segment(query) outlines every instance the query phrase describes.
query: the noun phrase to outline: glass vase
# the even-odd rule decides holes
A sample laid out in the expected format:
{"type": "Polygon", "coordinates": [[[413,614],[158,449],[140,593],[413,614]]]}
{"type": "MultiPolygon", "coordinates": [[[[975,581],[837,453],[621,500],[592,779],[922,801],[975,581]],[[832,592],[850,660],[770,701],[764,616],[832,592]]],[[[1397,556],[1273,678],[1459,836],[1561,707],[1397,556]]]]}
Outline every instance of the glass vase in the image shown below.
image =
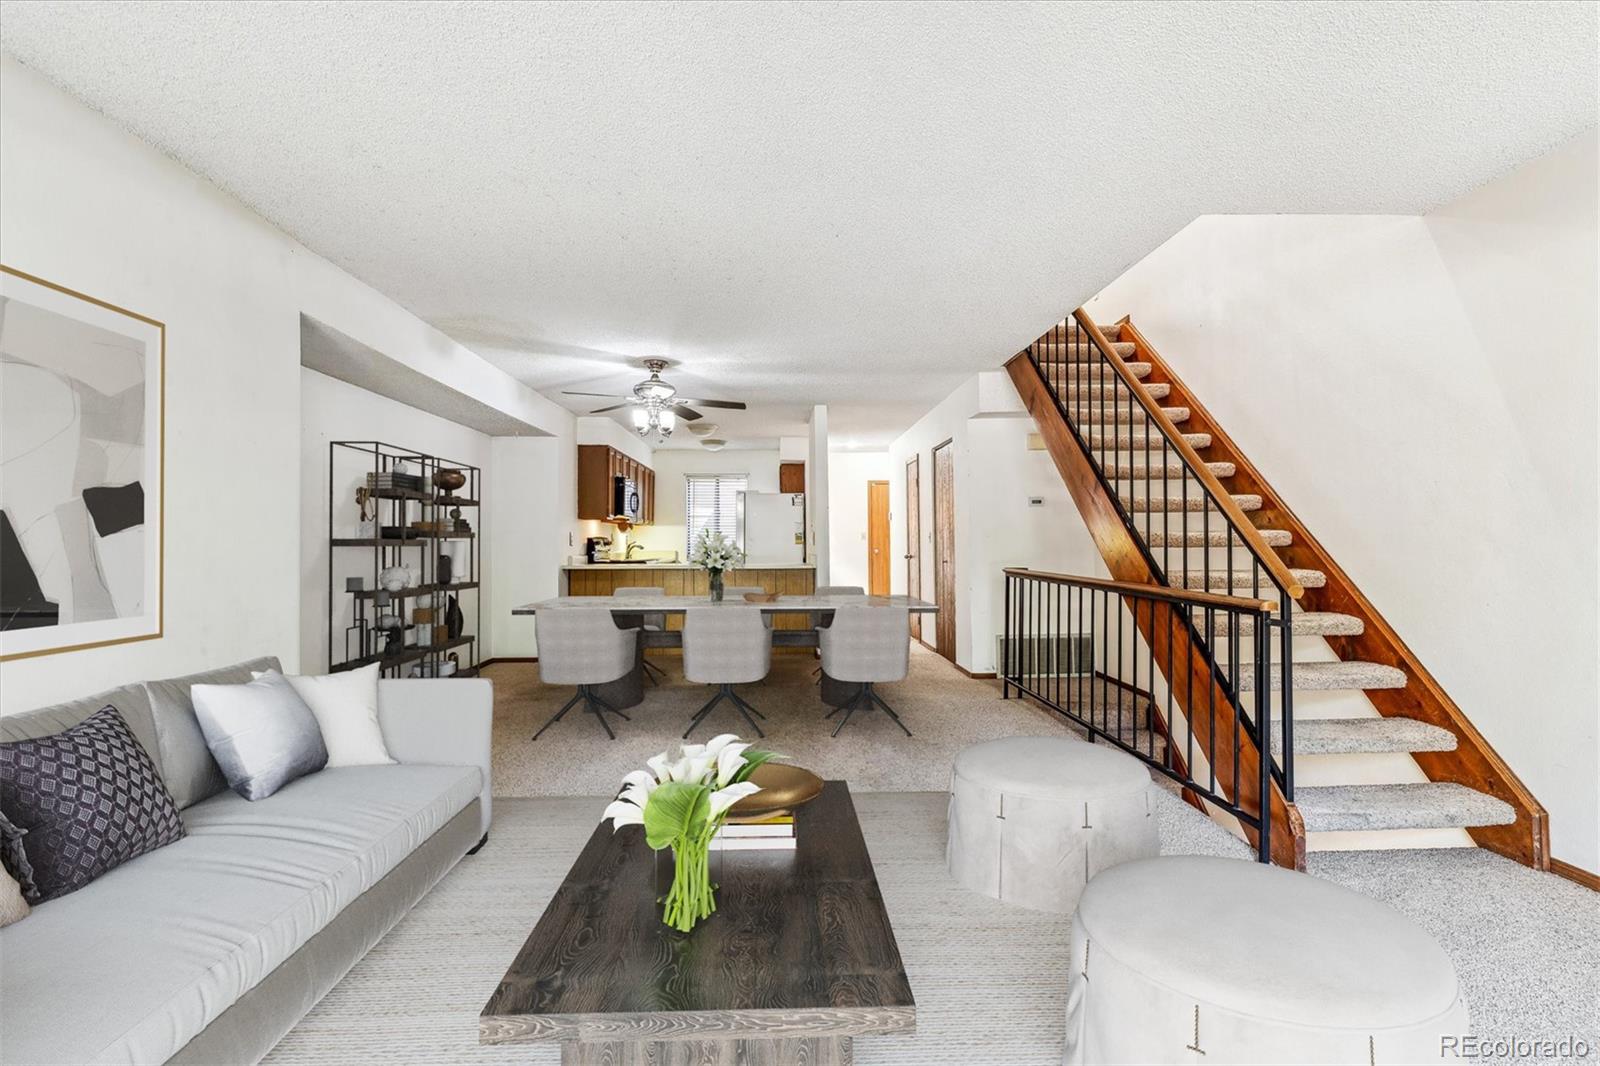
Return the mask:
{"type": "Polygon", "coordinates": [[[711,570],[709,574],[710,600],[715,603],[722,602],[724,594],[723,572],[719,570],[711,570]]]}
{"type": "Polygon", "coordinates": [[[697,837],[680,839],[666,852],[658,852],[658,881],[669,875],[672,882],[660,900],[663,906],[662,917],[663,923],[680,932],[689,933],[698,922],[710,916],[716,909],[711,871],[709,841],[716,827],[708,827],[707,831],[697,837]],[[659,861],[671,854],[667,862],[659,861]]]}

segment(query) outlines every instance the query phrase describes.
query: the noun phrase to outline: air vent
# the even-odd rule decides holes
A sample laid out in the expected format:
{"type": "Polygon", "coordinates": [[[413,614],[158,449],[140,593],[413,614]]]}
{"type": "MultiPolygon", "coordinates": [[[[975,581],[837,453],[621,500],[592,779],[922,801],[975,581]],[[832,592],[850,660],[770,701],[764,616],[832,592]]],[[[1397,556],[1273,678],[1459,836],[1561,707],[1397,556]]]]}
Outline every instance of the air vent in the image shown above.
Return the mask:
{"type": "Polygon", "coordinates": [[[1007,638],[1002,634],[995,637],[996,668],[999,673],[1022,671],[1030,675],[1053,676],[1074,676],[1093,673],[1093,648],[1090,636],[1069,634],[1054,636],[1036,636],[1016,639],[1014,658],[1007,658],[1007,638]]]}

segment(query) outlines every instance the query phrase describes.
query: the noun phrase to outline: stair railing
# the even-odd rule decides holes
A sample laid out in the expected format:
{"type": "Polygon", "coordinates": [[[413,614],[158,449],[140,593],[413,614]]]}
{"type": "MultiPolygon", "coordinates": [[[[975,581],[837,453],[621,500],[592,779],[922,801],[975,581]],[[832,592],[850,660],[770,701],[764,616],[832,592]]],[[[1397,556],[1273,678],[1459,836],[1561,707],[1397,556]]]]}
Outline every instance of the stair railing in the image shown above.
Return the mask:
{"type": "MultiPolygon", "coordinates": [[[[1171,589],[1244,595],[1273,605],[1265,628],[1273,638],[1263,642],[1255,632],[1249,634],[1265,668],[1262,684],[1253,687],[1250,712],[1264,722],[1272,722],[1274,697],[1278,703],[1279,743],[1263,732],[1261,750],[1288,803],[1294,801],[1293,738],[1292,609],[1304,591],[1297,577],[1279,558],[1196,449],[1147,392],[1092,318],[1082,308],[1027,347],[1027,354],[1126,526],[1160,580],[1171,589]],[[1248,571],[1235,570],[1236,552],[1248,558],[1248,571]]],[[[1207,646],[1230,634],[1208,628],[1201,638],[1207,646]]],[[[1230,656],[1237,642],[1229,639],[1230,656]]]]}
{"type": "Polygon", "coordinates": [[[1271,732],[1270,700],[1247,706],[1244,691],[1265,692],[1270,657],[1272,601],[1014,568],[1005,569],[1004,630],[1000,669],[1004,697],[1014,688],[1079,725],[1093,741],[1106,740],[1181,785],[1187,798],[1197,796],[1228,812],[1255,832],[1258,859],[1270,863],[1273,831],[1272,764],[1264,755],[1271,732]],[[1197,635],[1216,632],[1228,638],[1228,655],[1220,662],[1197,635]],[[1239,654],[1245,642],[1254,648],[1249,662],[1239,654]]]}

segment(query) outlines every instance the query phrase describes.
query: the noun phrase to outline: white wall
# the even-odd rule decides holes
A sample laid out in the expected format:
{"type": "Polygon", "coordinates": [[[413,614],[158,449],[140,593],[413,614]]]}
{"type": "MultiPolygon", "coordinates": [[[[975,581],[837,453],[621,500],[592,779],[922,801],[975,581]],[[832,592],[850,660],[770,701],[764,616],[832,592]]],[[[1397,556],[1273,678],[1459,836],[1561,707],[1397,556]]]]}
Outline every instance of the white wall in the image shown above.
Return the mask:
{"type": "Polygon", "coordinates": [[[411,367],[447,379],[451,387],[541,428],[571,436],[571,416],[273,228],[225,194],[8,58],[0,58],[0,244],[6,264],[166,323],[165,631],[162,639],[0,664],[0,712],[14,712],[136,680],[184,673],[264,654],[277,654],[289,669],[299,668],[302,648],[302,474],[300,320],[302,311],[411,367]]]}
{"type": "Polygon", "coordinates": [[[1596,139],[1593,133],[1424,217],[1211,216],[1199,219],[1106,289],[1088,305],[1101,322],[1129,314],[1353,578],[1551,814],[1552,854],[1590,870],[1600,869],[1600,741],[1597,737],[1597,483],[1597,327],[1596,139]]]}
{"type": "MultiPolygon", "coordinates": [[[[490,436],[303,367],[300,371],[301,393],[300,551],[300,670],[321,673],[328,665],[329,547],[328,543],[330,443],[335,440],[376,440],[478,467],[490,466],[490,436]]],[[[354,488],[365,481],[359,455],[349,453],[340,455],[332,471],[339,490],[335,506],[336,536],[354,536],[358,517],[353,500],[354,488]]],[[[480,632],[475,614],[481,589],[459,593],[461,606],[467,617],[467,632],[479,636],[479,660],[489,657],[495,617],[485,602],[480,632]]],[[[345,576],[365,576],[371,589],[372,553],[368,550],[334,549],[333,589],[343,589],[345,576]]],[[[469,508],[462,514],[482,535],[481,546],[491,547],[494,495],[486,495],[487,506],[480,512],[469,508]]],[[[339,591],[337,604],[340,620],[334,631],[334,657],[345,658],[340,644],[343,626],[350,624],[352,597],[339,591]]],[[[487,587],[493,570],[487,559],[480,560],[479,579],[487,587]]],[[[406,565],[420,565],[423,548],[406,549],[406,565]]]]}
{"type": "Polygon", "coordinates": [[[779,450],[725,450],[714,452],[698,449],[659,449],[654,454],[652,466],[656,476],[656,521],[651,525],[636,528],[634,537],[651,554],[677,552],[681,559],[686,551],[685,478],[686,474],[727,474],[748,476],[748,491],[774,493],[779,490],[779,450]]]}
{"type": "Polygon", "coordinates": [[[489,565],[494,578],[486,602],[486,615],[492,614],[492,656],[499,658],[531,657],[537,654],[532,616],[512,616],[511,608],[559,595],[560,568],[573,556],[580,556],[586,526],[594,524],[577,521],[577,443],[571,433],[548,437],[498,437],[492,439],[487,476],[490,513],[489,565]]]}
{"type": "MultiPolygon", "coordinates": [[[[829,453],[829,519],[830,584],[869,587],[868,482],[890,480],[890,457],[888,452],[855,452],[834,450],[829,453]]],[[[890,560],[891,573],[897,565],[904,570],[904,559],[891,553],[890,560]]],[[[890,501],[891,522],[897,505],[892,495],[890,501]]]]}

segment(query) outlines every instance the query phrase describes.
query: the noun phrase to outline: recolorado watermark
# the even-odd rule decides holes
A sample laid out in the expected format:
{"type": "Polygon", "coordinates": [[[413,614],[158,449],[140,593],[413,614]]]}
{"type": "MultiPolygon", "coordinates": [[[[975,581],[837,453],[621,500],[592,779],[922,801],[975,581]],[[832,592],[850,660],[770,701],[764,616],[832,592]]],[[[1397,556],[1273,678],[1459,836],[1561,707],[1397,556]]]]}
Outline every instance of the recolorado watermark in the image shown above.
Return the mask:
{"type": "Polygon", "coordinates": [[[1542,1059],[1571,1060],[1590,1058],[1592,1046],[1588,1040],[1577,1036],[1532,1038],[1514,1036],[1504,1037],[1464,1034],[1456,1036],[1440,1036],[1440,1059],[1474,1060],[1479,1059],[1508,1060],[1538,1060],[1542,1059]]]}

